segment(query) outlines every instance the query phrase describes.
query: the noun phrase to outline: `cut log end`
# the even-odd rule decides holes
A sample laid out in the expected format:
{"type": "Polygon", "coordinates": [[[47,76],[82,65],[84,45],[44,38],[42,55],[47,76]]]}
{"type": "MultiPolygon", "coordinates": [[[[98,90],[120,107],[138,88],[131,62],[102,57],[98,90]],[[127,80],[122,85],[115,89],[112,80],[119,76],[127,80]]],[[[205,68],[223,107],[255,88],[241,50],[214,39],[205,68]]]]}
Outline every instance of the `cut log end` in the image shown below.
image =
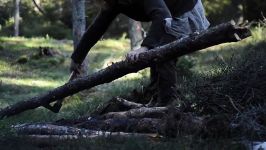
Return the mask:
{"type": "Polygon", "coordinates": [[[250,30],[248,28],[244,27],[235,27],[235,31],[236,30],[234,34],[233,34],[235,38],[235,42],[237,42],[247,38],[251,36],[252,34],[250,30]]]}

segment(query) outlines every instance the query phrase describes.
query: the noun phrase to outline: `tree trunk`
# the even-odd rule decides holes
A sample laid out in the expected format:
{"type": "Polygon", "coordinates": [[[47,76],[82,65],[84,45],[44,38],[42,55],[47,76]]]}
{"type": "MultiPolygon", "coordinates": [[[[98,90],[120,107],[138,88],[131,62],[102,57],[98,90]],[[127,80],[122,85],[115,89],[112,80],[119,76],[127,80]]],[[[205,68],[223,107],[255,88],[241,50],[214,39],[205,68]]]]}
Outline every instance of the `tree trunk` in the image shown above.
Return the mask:
{"type": "Polygon", "coordinates": [[[19,36],[19,29],[20,15],[20,0],[14,0],[14,36],[19,36]]]}
{"type": "MultiPolygon", "coordinates": [[[[86,27],[86,23],[85,8],[85,0],[72,0],[72,9],[73,33],[73,38],[74,48],[75,50],[79,42],[85,31],[86,27]]],[[[88,73],[88,59],[86,56],[86,58],[82,64],[81,67],[81,72],[82,72],[81,76],[86,76],[88,73]]]]}
{"type": "Polygon", "coordinates": [[[143,39],[142,32],[142,27],[141,22],[136,21],[132,19],[129,19],[129,31],[128,29],[129,36],[131,43],[131,50],[133,50],[139,48],[141,43],[143,39]]]}
{"type": "Polygon", "coordinates": [[[35,97],[28,100],[19,102],[0,111],[0,118],[11,116],[25,111],[30,109],[34,109],[38,107],[43,106],[50,104],[50,103],[74,94],[86,89],[89,89],[98,85],[111,82],[130,73],[133,73],[151,66],[152,65],[176,58],[208,47],[223,43],[230,42],[236,42],[241,40],[251,35],[250,30],[246,28],[237,27],[232,23],[225,23],[205,31],[197,35],[181,39],[160,47],[151,50],[140,54],[139,59],[135,61],[124,60],[116,63],[91,75],[69,82],[62,86],[50,91],[47,93],[40,96],[35,97]]]}

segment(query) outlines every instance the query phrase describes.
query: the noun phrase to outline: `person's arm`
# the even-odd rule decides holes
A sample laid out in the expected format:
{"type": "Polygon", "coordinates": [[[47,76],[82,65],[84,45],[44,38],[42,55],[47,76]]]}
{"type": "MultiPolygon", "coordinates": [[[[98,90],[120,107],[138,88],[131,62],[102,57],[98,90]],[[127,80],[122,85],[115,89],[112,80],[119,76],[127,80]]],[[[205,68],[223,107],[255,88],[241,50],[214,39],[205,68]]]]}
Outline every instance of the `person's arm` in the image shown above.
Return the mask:
{"type": "Polygon", "coordinates": [[[152,24],[149,30],[147,37],[146,37],[141,45],[149,48],[153,48],[159,46],[160,43],[160,39],[165,36],[169,36],[166,34],[165,27],[165,19],[170,18],[172,18],[171,14],[169,10],[164,1],[165,0],[145,0],[144,5],[144,7],[146,11],[146,13],[151,20],[152,22],[152,24]]]}
{"type": "Polygon", "coordinates": [[[98,14],[96,18],[84,34],[76,48],[71,57],[74,62],[78,64],[82,64],[89,51],[97,42],[103,35],[106,31],[111,23],[118,14],[118,12],[115,8],[111,7],[107,8],[105,8],[98,14]]]}

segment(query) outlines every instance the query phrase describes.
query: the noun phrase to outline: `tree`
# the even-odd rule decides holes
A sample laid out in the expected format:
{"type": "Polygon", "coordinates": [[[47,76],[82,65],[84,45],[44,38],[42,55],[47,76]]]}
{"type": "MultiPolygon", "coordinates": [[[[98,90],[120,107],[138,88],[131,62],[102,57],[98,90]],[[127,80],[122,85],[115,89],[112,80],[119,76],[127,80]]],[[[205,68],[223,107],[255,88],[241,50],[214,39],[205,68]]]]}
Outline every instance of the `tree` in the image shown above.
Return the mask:
{"type": "Polygon", "coordinates": [[[14,7],[15,5],[14,10],[14,36],[19,36],[19,28],[20,14],[20,0],[14,0],[14,7]]]}
{"type": "Polygon", "coordinates": [[[133,50],[139,48],[141,43],[143,39],[142,32],[142,27],[141,22],[135,21],[131,19],[129,19],[129,30],[128,30],[130,41],[131,39],[131,49],[133,50]]]}
{"type": "MultiPolygon", "coordinates": [[[[85,31],[86,25],[85,8],[85,0],[72,0],[72,14],[73,32],[73,38],[74,48],[75,50],[81,38],[85,31]]],[[[87,69],[88,65],[88,59],[86,58],[81,66],[83,67],[81,68],[82,72],[81,76],[86,76],[88,73],[87,69]]]]}

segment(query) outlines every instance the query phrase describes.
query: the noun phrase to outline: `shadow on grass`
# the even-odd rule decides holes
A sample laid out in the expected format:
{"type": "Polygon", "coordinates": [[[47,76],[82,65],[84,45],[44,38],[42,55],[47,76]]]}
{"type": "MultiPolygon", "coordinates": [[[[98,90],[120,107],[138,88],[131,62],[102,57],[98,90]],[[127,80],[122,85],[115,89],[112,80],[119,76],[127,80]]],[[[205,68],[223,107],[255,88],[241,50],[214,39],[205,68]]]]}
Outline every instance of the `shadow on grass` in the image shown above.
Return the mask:
{"type": "Polygon", "coordinates": [[[52,88],[48,87],[41,87],[37,86],[21,85],[7,84],[3,83],[5,84],[0,85],[0,97],[1,102],[0,103],[2,108],[8,105],[10,105],[20,101],[25,100],[32,97],[49,90],[50,89],[52,88]]]}

